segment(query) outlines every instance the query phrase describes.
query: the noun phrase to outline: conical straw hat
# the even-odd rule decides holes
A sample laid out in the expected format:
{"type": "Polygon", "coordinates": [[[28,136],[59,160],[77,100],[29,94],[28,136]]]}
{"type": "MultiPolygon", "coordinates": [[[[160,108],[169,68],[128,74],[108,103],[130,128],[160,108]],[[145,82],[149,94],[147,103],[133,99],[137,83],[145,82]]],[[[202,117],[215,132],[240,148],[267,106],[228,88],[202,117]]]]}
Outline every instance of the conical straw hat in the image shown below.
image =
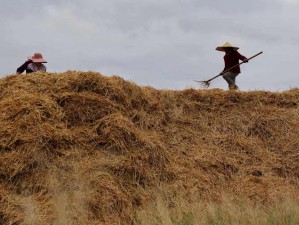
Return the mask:
{"type": "Polygon", "coordinates": [[[224,51],[225,48],[234,48],[232,49],[237,50],[240,48],[238,47],[233,46],[229,43],[227,41],[224,45],[220,46],[219,46],[215,49],[219,51],[224,51]]]}

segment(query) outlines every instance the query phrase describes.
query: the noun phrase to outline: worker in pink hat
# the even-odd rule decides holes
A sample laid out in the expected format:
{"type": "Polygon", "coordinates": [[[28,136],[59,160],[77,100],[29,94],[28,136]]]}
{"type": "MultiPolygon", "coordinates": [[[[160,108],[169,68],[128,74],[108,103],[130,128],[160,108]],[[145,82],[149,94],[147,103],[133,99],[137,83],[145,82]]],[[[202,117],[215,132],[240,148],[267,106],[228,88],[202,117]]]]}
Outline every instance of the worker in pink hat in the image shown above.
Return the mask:
{"type": "Polygon", "coordinates": [[[16,70],[17,74],[21,74],[22,73],[26,70],[26,74],[34,72],[42,71],[40,72],[46,72],[46,66],[42,63],[46,63],[48,62],[44,60],[42,54],[40,53],[34,53],[34,55],[32,56],[28,56],[27,58],[28,60],[16,70]]]}
{"type": "Polygon", "coordinates": [[[221,74],[228,84],[230,90],[236,90],[239,88],[236,84],[236,77],[241,73],[240,66],[235,66],[239,64],[239,60],[241,60],[245,62],[249,62],[248,61],[246,57],[242,55],[237,51],[240,48],[231,45],[231,44],[227,42],[222,46],[217,47],[216,50],[225,52],[224,59],[225,66],[221,74]],[[228,71],[227,70],[232,67],[235,67],[228,71]]]}

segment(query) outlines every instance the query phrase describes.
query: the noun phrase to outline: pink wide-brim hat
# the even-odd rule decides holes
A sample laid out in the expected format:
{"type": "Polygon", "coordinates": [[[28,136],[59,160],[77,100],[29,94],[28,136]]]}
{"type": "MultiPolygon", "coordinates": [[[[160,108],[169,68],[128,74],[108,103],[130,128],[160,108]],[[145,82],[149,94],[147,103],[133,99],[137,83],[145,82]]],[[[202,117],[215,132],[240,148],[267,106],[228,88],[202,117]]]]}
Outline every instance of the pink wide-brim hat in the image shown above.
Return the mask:
{"type": "Polygon", "coordinates": [[[28,56],[27,58],[32,61],[38,63],[46,63],[48,62],[44,59],[43,58],[42,54],[40,53],[34,53],[34,55],[32,56],[28,56]]]}

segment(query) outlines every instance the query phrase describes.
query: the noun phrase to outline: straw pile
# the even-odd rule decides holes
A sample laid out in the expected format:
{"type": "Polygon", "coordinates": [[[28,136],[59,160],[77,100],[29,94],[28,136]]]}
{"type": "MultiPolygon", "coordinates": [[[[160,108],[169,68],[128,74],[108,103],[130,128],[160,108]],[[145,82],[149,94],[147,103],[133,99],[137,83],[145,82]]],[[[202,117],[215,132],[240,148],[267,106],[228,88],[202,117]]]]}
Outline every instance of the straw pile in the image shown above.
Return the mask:
{"type": "Polygon", "coordinates": [[[198,199],[210,201],[219,201],[222,192],[230,193],[237,197],[245,197],[251,199],[254,204],[269,204],[277,198],[299,196],[299,89],[279,93],[260,92],[233,92],[217,90],[192,90],[176,91],[158,90],[148,87],[140,87],[117,76],[105,77],[98,73],[69,71],[61,74],[42,73],[10,76],[0,79],[0,224],[132,224],[135,210],[153,200],[161,187],[167,191],[167,196],[171,202],[172,197],[178,196],[191,200],[198,199]]]}

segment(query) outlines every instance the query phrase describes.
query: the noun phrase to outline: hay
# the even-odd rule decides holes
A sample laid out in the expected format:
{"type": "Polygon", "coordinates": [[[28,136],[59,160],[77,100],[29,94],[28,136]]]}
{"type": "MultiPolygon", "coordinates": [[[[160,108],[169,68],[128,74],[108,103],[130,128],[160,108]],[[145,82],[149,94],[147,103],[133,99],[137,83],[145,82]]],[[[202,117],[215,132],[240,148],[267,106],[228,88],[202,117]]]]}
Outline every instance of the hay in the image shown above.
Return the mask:
{"type": "Polygon", "coordinates": [[[160,187],[166,190],[170,205],[172,197],[178,196],[190,201],[197,199],[217,202],[225,191],[236,197],[247,198],[255,204],[270,204],[277,199],[285,196],[294,197],[299,196],[299,123],[299,89],[276,93],[260,91],[250,92],[233,92],[218,90],[196,90],[190,89],[182,91],[156,90],[150,87],[140,87],[117,76],[105,77],[98,73],[69,71],[60,74],[50,73],[37,73],[24,76],[14,75],[0,79],[0,224],[131,224],[135,211],[155,198],[160,187]]]}

